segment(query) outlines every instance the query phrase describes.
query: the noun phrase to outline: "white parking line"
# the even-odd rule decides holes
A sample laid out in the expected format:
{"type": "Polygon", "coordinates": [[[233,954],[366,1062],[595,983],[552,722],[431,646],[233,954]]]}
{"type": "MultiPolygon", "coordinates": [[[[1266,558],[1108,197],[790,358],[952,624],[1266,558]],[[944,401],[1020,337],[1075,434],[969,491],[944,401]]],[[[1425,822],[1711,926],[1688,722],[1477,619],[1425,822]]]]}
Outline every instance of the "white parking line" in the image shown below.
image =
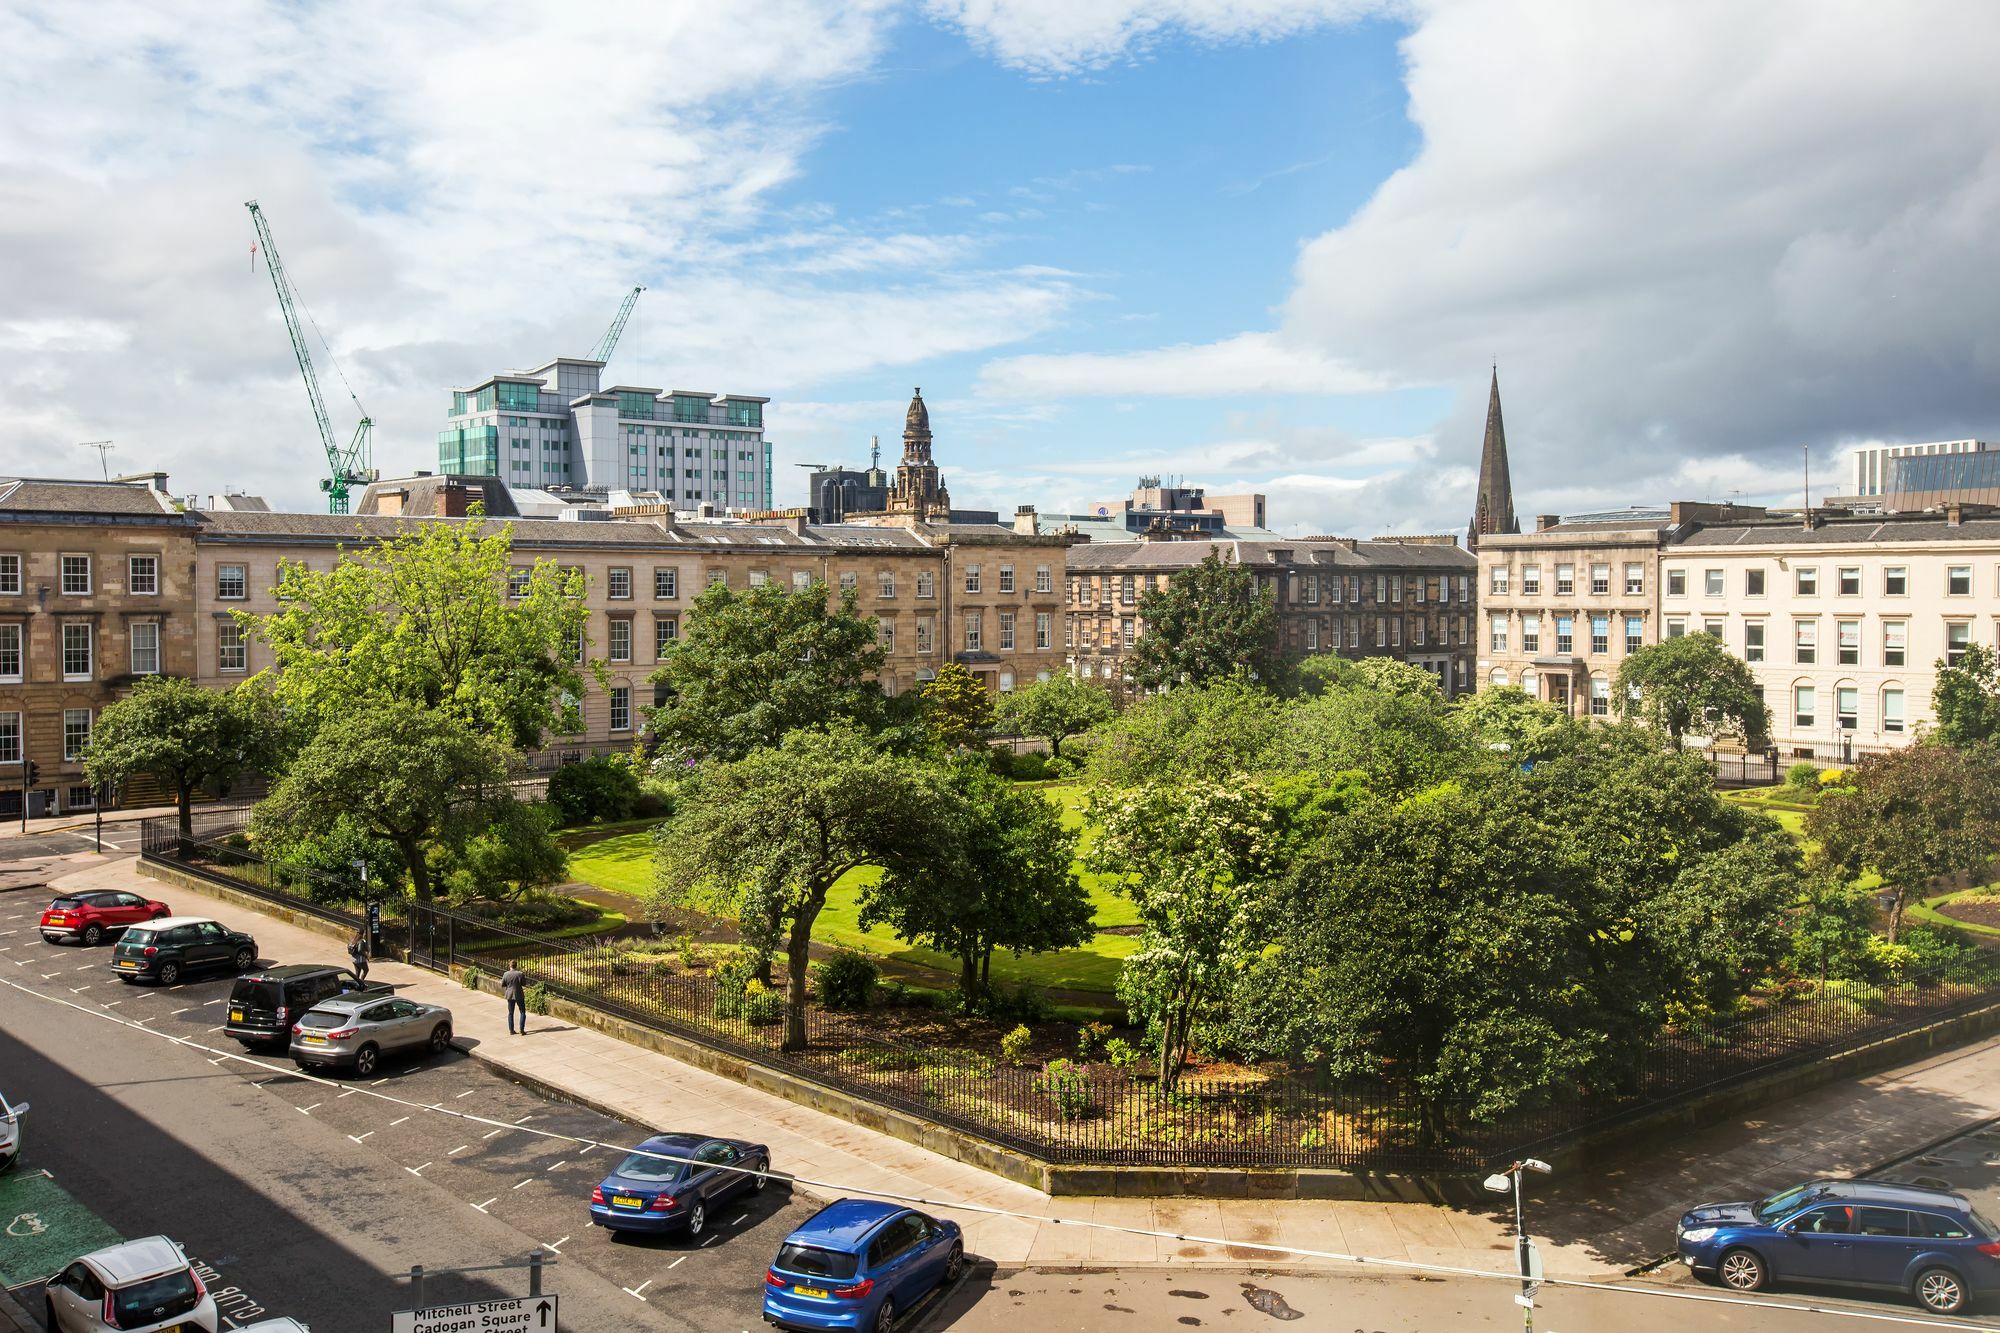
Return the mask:
{"type": "Polygon", "coordinates": [[[514,1123],[518,1125],[520,1124],[524,1124],[529,1120],[534,1118],[533,1114],[522,1117],[514,1123]]]}
{"type": "Polygon", "coordinates": [[[643,1282],[636,1288],[623,1288],[626,1292],[643,1301],[647,1299],[642,1294],[643,1290],[652,1283],[650,1279],[645,1282],[643,1282]]]}
{"type": "Polygon", "coordinates": [[[390,1081],[387,1077],[373,1081],[369,1086],[373,1087],[379,1086],[390,1081]]]}
{"type": "Polygon", "coordinates": [[[404,1123],[412,1117],[404,1116],[390,1122],[390,1128],[404,1123]]]}
{"type": "Polygon", "coordinates": [[[48,979],[61,974],[60,968],[58,971],[45,974],[41,974],[42,979],[48,979]]]}
{"type": "Polygon", "coordinates": [[[687,1255],[681,1255],[668,1265],[669,1270],[676,1267],[686,1259],[687,1255]]]}
{"type": "Polygon", "coordinates": [[[417,1168],[404,1167],[405,1170],[414,1175],[420,1175],[421,1171],[434,1163],[428,1161],[417,1168]]]}
{"type": "Polygon", "coordinates": [[[533,1182],[531,1177],[518,1183],[509,1189],[513,1190],[517,1190],[533,1182]]]}
{"type": "Polygon", "coordinates": [[[91,988],[91,984],[87,983],[83,986],[74,988],[70,988],[70,993],[77,994],[83,991],[91,988]]]}
{"type": "Polygon", "coordinates": [[[204,1002],[202,1002],[202,1007],[225,1003],[227,997],[219,997],[219,998],[204,1002]]]}
{"type": "Polygon", "coordinates": [[[71,970],[74,971],[83,971],[94,970],[97,965],[95,964],[86,964],[86,965],[71,970]]]}
{"type": "Polygon", "coordinates": [[[701,1242],[701,1247],[705,1247],[719,1239],[718,1235],[712,1234],[701,1242]]]}
{"type": "Polygon", "coordinates": [[[553,1243],[545,1244],[543,1248],[550,1251],[559,1253],[559,1247],[567,1242],[572,1236],[566,1235],[560,1240],[553,1243]]]}
{"type": "Polygon", "coordinates": [[[500,1129],[496,1129],[482,1136],[482,1139],[489,1139],[505,1131],[504,1128],[500,1129]]]}
{"type": "Polygon", "coordinates": [[[304,1114],[308,1114],[324,1103],[315,1103],[310,1106],[294,1108],[304,1114]]]}
{"type": "Polygon", "coordinates": [[[448,1155],[455,1155],[460,1152],[464,1151],[471,1145],[460,1145],[460,1146],[451,1150],[448,1155]]]}
{"type": "Polygon", "coordinates": [[[458,1100],[474,1094],[479,1089],[471,1089],[455,1095],[458,1100]]]}
{"type": "Polygon", "coordinates": [[[172,1011],[174,1017],[188,1012],[191,1012],[193,1008],[199,1006],[192,1006],[172,1011]]]}
{"type": "Polygon", "coordinates": [[[498,1196],[495,1196],[484,1203],[472,1205],[476,1210],[486,1212],[491,1203],[496,1202],[498,1196]]]}
{"type": "Polygon", "coordinates": [[[360,1135],[349,1135],[348,1137],[353,1141],[359,1144],[368,1137],[372,1135],[375,1131],[367,1131],[360,1135]]]}
{"type": "Polygon", "coordinates": [[[741,1223],[747,1218],[748,1214],[745,1213],[732,1220],[728,1225],[735,1226],[741,1223]]]}
{"type": "MultiPolygon", "coordinates": [[[[104,1004],[104,1008],[116,1007],[117,1005],[122,1004],[122,1000],[114,1000],[104,1004]]],[[[221,1031],[221,1028],[217,1028],[213,1031],[221,1031]]]]}
{"type": "Polygon", "coordinates": [[[562,1166],[567,1164],[566,1158],[564,1161],[559,1161],[545,1169],[546,1172],[552,1172],[562,1166]]]}

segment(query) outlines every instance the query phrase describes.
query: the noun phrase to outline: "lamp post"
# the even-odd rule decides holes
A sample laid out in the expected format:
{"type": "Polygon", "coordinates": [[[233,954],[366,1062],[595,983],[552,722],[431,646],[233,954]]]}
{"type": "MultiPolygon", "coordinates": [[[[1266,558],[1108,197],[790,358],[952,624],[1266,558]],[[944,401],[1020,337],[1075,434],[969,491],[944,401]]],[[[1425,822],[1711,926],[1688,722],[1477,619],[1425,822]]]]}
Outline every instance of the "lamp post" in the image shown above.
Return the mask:
{"type": "Polygon", "coordinates": [[[1527,1170],[1546,1175],[1553,1170],[1546,1162],[1536,1159],[1526,1159],[1513,1163],[1506,1171],[1489,1175],[1483,1183],[1488,1191],[1501,1194],[1512,1193],[1515,1213],[1517,1262],[1522,1288],[1516,1299],[1524,1308],[1524,1329],[1532,1333],[1533,1323],[1533,1295],[1539,1279],[1533,1246],[1525,1231],[1522,1194],[1522,1176],[1527,1170]]]}

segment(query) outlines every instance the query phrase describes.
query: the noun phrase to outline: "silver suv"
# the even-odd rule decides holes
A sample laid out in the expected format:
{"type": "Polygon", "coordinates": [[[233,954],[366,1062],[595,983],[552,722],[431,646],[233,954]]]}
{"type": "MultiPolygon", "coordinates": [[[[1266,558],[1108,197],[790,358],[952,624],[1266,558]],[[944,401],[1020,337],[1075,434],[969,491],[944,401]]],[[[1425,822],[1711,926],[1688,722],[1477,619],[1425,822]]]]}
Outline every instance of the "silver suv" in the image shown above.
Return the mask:
{"type": "Polygon", "coordinates": [[[359,1076],[373,1075],[382,1055],[405,1050],[426,1050],[438,1054],[448,1048],[452,1034],[451,1010],[398,997],[357,994],[323,1000],[305,1013],[291,1029],[290,1055],[301,1067],[348,1066],[359,1076]]]}

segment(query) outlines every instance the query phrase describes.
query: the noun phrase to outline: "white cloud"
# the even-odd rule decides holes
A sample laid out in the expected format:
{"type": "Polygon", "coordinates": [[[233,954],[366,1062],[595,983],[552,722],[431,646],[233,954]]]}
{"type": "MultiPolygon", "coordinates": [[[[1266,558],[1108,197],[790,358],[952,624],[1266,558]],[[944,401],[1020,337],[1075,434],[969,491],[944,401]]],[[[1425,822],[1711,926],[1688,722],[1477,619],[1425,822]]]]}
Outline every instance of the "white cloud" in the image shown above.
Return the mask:
{"type": "Polygon", "coordinates": [[[1209,344],[1186,344],[1127,353],[1033,354],[994,360],[981,369],[979,392],[998,397],[1124,396],[1129,395],[1216,396],[1258,393],[1322,394],[1368,392],[1393,387],[1393,380],[1379,372],[1359,370],[1315,347],[1264,333],[1247,333],[1209,344]]]}
{"type": "Polygon", "coordinates": [[[1121,59],[1137,58],[1175,34],[1206,44],[1276,40],[1329,24],[1396,7],[1388,0],[927,0],[927,9],[935,19],[961,29],[974,44],[1004,64],[1042,75],[1062,75],[1102,68],[1121,59]]]}

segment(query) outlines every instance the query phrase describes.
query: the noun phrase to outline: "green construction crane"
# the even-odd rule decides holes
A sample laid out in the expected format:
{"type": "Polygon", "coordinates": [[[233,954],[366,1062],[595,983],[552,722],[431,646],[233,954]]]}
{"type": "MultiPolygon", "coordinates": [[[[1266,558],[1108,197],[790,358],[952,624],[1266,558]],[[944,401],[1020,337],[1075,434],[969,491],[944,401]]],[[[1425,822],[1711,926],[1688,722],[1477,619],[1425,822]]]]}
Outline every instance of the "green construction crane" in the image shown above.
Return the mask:
{"type": "Polygon", "coordinates": [[[635,286],[625,296],[613,321],[606,333],[590,354],[589,359],[601,362],[608,362],[617,344],[639,296],[645,289],[641,286],[635,286]]]}
{"type": "Polygon", "coordinates": [[[279,302],[297,362],[306,386],[330,473],[320,484],[329,497],[329,513],[348,514],[350,486],[366,485],[371,478],[370,467],[372,423],[349,386],[349,394],[361,416],[352,439],[344,448],[337,444],[298,314],[298,308],[265,216],[255,200],[247,204],[279,302]]]}

